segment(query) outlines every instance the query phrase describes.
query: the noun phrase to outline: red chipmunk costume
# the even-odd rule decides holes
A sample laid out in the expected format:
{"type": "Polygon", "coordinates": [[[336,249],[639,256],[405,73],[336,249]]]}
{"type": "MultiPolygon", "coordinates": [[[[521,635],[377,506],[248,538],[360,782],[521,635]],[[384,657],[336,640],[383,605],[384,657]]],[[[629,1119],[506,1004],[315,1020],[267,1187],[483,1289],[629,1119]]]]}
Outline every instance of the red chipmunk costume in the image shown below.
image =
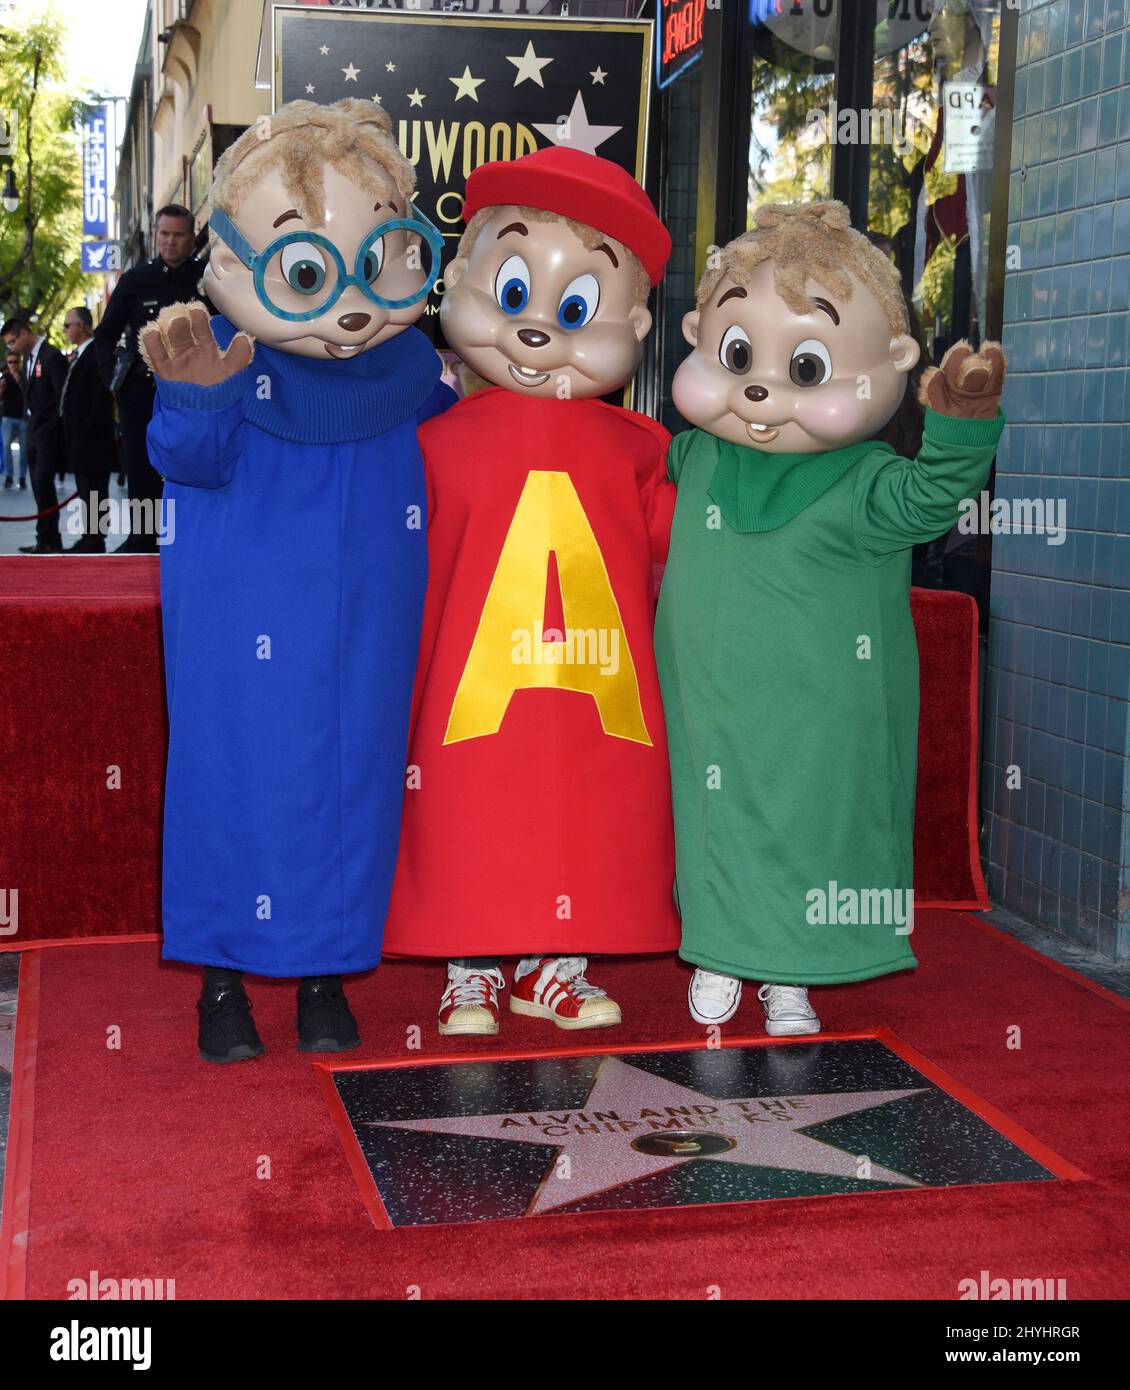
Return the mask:
{"type": "MultiPolygon", "coordinates": [[[[666,735],[653,647],[654,565],[665,561],[675,494],[664,470],[668,434],[654,421],[602,401],[529,394],[532,367],[511,367],[514,386],[481,389],[419,432],[427,475],[429,579],[416,685],[399,866],[384,940],[386,952],[439,957],[522,954],[625,953],[675,950],[680,937],[673,899],[673,840],[666,735]]],[[[620,169],[593,156],[552,148],[510,164],[485,165],[468,180],[465,217],[506,204],[527,219],[499,231],[521,249],[487,273],[495,298],[467,310],[494,313],[506,334],[513,314],[522,342],[550,348],[556,311],[560,338],[574,352],[573,321],[584,321],[598,292],[608,306],[614,286],[581,275],[546,299],[558,308],[535,314],[540,275],[536,240],[560,233],[569,215],[628,246],[654,282],[662,273],[670,243],[644,192],[620,169]],[[528,215],[534,208],[561,215],[552,233],[528,215]]]]}

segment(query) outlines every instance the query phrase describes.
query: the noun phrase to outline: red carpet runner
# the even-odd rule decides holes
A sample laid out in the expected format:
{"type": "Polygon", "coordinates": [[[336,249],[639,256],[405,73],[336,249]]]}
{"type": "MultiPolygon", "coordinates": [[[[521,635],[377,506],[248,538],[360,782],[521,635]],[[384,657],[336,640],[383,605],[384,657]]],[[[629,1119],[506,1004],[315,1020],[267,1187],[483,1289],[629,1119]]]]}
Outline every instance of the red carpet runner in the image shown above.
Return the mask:
{"type": "MultiPolygon", "coordinates": [[[[8,815],[0,841],[0,883],[20,886],[19,938],[0,938],[0,947],[17,948],[31,941],[151,933],[159,929],[160,833],[165,741],[157,557],[77,557],[59,561],[0,558],[0,661],[4,697],[0,704],[0,758],[8,804],[19,807],[19,816],[8,815]]],[[[912,607],[919,644],[922,694],[915,850],[916,906],[988,906],[978,858],[975,801],[977,708],[976,611],[972,598],[954,593],[913,590],[912,607]]]]}
{"type": "MultiPolygon", "coordinates": [[[[365,1209],[307,1059],[293,1050],[292,987],[252,982],[252,998],[269,1055],[254,1063],[214,1069],[194,1059],[196,974],[158,964],[155,944],[79,945],[25,956],[25,984],[41,971],[37,1037],[22,1025],[32,998],[20,993],[21,1054],[38,1042],[34,1088],[26,1087],[12,1139],[11,1168],[31,1180],[9,1196],[9,1212],[30,1211],[30,1239],[12,1246],[10,1295],[59,1299],[71,1280],[91,1277],[174,1279],[177,1299],[297,1297],[349,1298],[470,1297],[702,1298],[717,1284],[723,1298],[955,1298],[963,1278],[1065,1278],[1068,1299],[1126,1298],[1125,1251],[1130,1240],[1130,1034],[1125,1003],[1053,966],[967,915],[925,912],[913,937],[922,965],[915,973],[813,992],[827,1031],[854,1031],[884,1025],[1086,1174],[1085,1180],[796,1200],[659,1213],[553,1216],[476,1226],[376,1232],[365,1209]],[[120,1028],[121,1049],[106,1047],[110,1028],[120,1028]],[[1007,1046],[1016,1025],[1021,1046],[1007,1046]]],[[[433,1029],[441,973],[427,964],[395,963],[352,985],[351,996],[365,1036],[361,1057],[403,1057],[415,1026],[427,1053],[490,1053],[577,1042],[535,1021],[506,1015],[499,1040],[439,1040],[433,1029]]],[[[606,962],[599,977],[622,1002],[626,1021],[615,1042],[667,1042],[696,1036],[684,1006],[687,972],[669,959],[606,962]]],[[[731,1028],[735,1037],[759,1032],[759,1008],[750,990],[731,1028]]]]}

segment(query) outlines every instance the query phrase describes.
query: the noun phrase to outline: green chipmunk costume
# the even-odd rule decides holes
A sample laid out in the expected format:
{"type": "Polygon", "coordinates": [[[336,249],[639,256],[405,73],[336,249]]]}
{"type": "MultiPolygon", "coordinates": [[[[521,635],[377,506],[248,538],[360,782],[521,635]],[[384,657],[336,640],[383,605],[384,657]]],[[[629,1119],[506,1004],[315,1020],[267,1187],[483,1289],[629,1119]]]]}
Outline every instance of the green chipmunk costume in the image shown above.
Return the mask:
{"type": "Polygon", "coordinates": [[[828,984],[865,979],[916,966],[910,943],[913,917],[896,909],[911,888],[918,720],[918,655],[909,604],[911,546],[943,535],[956,522],[961,501],[985,485],[1004,422],[998,407],[1005,362],[996,344],[976,356],[963,344],[921,378],[926,413],[923,447],[912,461],[872,438],[897,409],[918,354],[893,264],[849,225],[842,204],[761,209],[756,229],[723,249],[721,269],[707,272],[683,329],[695,348],[672,392],[681,412],[701,426],[674,437],[667,472],[678,488],[675,520],[656,621],[656,649],[670,745],[683,958],[717,973],[775,983],[828,984]],[[846,889],[858,912],[828,911],[827,897],[846,889]],[[853,406],[849,391],[866,377],[873,394],[853,406]]]}

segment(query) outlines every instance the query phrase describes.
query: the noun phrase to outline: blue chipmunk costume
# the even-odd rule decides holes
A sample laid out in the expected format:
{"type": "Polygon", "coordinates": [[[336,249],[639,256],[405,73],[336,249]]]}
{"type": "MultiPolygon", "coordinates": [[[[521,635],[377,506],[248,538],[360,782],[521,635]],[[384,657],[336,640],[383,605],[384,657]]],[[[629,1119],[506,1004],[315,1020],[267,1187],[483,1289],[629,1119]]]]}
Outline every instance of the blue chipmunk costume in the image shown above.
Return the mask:
{"type": "Polygon", "coordinates": [[[454,401],[431,343],[411,323],[422,310],[438,259],[437,233],[411,207],[412,170],[391,140],[387,115],[372,103],[349,101],[326,107],[299,101],[275,113],[268,142],[250,132],[221,159],[213,192],[213,255],[203,288],[224,313],[209,322],[202,306],[173,306],[145,333],[142,346],[157,377],[157,403],[148,436],[152,462],[165,477],[170,525],[160,564],[169,723],[163,874],[164,957],[206,966],[199,1051],[207,1061],[234,1061],[263,1051],[239,975],[299,977],[299,1046],[310,1051],[342,1050],[360,1041],[337,977],[376,965],[396,861],[411,697],[427,576],[425,486],[416,426],[454,401]]]}

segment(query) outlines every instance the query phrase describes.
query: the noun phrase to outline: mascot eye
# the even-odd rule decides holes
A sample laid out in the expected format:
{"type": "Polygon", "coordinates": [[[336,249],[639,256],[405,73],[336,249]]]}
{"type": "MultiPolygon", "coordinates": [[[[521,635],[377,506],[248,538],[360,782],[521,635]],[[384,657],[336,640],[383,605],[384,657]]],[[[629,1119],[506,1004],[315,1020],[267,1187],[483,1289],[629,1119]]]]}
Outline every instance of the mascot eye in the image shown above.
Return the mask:
{"type": "Polygon", "coordinates": [[[321,251],[314,244],[307,242],[293,242],[283,248],[280,259],[283,276],[289,286],[298,293],[306,296],[317,294],[326,283],[326,263],[321,251]]]}
{"type": "Polygon", "coordinates": [[[750,339],[742,328],[735,324],[726,331],[720,346],[719,356],[722,363],[729,371],[737,375],[744,375],[750,368],[752,360],[752,351],[750,339]]]}
{"type": "Polygon", "coordinates": [[[367,252],[364,258],[362,266],[362,273],[367,283],[372,284],[379,276],[383,267],[384,255],[384,237],[377,239],[367,252]]]}
{"type": "Polygon", "coordinates": [[[558,323],[565,329],[574,329],[582,327],[592,319],[596,312],[600,299],[599,283],[593,274],[585,274],[574,279],[566,288],[562,295],[557,311],[558,323]]]}
{"type": "Polygon", "coordinates": [[[513,315],[520,313],[528,304],[530,292],[530,271],[525,261],[519,255],[513,255],[504,262],[497,273],[495,280],[495,293],[497,301],[505,313],[513,315]]]}
{"type": "Polygon", "coordinates": [[[832,373],[832,365],[830,355],[826,346],[818,340],[812,339],[801,342],[795,350],[790,363],[790,377],[793,383],[800,387],[812,387],[820,385],[827,381],[832,373]]]}

